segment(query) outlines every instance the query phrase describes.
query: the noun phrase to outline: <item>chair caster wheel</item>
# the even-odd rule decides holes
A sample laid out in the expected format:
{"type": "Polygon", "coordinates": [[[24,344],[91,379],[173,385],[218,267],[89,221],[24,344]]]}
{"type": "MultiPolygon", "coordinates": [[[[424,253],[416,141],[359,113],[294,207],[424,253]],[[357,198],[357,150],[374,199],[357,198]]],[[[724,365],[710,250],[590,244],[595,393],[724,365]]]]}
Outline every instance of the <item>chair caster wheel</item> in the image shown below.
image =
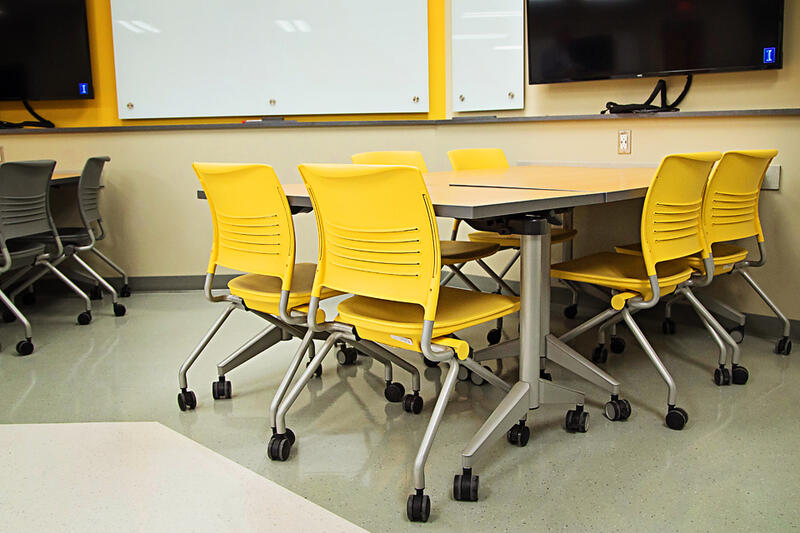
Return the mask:
{"type": "Polygon", "coordinates": [[[598,364],[602,364],[606,362],[608,358],[608,351],[604,344],[600,344],[593,349],[591,357],[592,362],[598,364]]]}
{"type": "Polygon", "coordinates": [[[393,403],[397,403],[402,401],[404,396],[405,392],[404,386],[400,383],[396,382],[387,382],[386,387],[384,393],[386,400],[393,403]]]}
{"type": "Polygon", "coordinates": [[[357,360],[358,352],[355,348],[343,346],[338,349],[336,354],[336,358],[340,366],[346,366],[354,364],[357,360]]]}
{"type": "Polygon", "coordinates": [[[552,375],[544,370],[545,369],[540,369],[539,378],[544,380],[551,381],[552,381],[552,375]]]}
{"type": "Polygon", "coordinates": [[[729,370],[725,367],[721,367],[714,370],[714,381],[717,386],[723,386],[730,385],[731,381],[731,375],[729,370]]]}
{"type": "Polygon", "coordinates": [[[457,474],[454,476],[453,487],[453,497],[458,501],[478,501],[479,477],[476,475],[472,475],[472,470],[469,468],[464,468],[461,474],[457,474]]]}
{"type": "Polygon", "coordinates": [[[460,366],[458,370],[457,379],[460,381],[466,381],[470,378],[471,374],[472,374],[470,370],[462,365],[463,366],[460,366]]]}
{"type": "Polygon", "coordinates": [[[675,334],[676,330],[676,325],[674,321],[670,318],[666,318],[662,324],[662,330],[663,334],[667,335],[671,335],[675,334]]]}
{"type": "MultiPolygon", "coordinates": [[[[486,380],[475,372],[470,371],[469,379],[473,384],[477,386],[481,386],[486,383],[486,380]]],[[[484,365],[483,368],[489,372],[493,372],[490,367],[484,365]]]]}
{"type": "Polygon", "coordinates": [[[626,347],[626,343],[624,339],[615,335],[610,337],[609,348],[611,352],[615,354],[619,354],[623,353],[626,347]]]}
{"type": "Polygon", "coordinates": [[[225,376],[220,376],[218,381],[212,382],[212,395],[215,400],[222,399],[228,399],[232,398],[232,387],[231,382],[226,380],[225,376]]]}
{"type": "Polygon", "coordinates": [[[606,403],[604,409],[604,413],[607,418],[612,421],[619,421],[628,419],[632,411],[630,403],[625,399],[612,399],[612,400],[606,403]]]}
{"type": "Polygon", "coordinates": [[[121,287],[119,293],[121,297],[126,297],[126,298],[131,296],[131,292],[130,288],[128,284],[126,284],[121,287]]]}
{"type": "Polygon", "coordinates": [[[419,396],[418,391],[412,394],[408,394],[403,397],[402,404],[404,411],[410,413],[417,414],[421,413],[423,406],[423,399],[419,396]]]}
{"type": "Polygon", "coordinates": [[[420,489],[416,494],[409,495],[407,502],[407,515],[409,520],[413,522],[427,522],[430,515],[430,500],[429,496],[424,494],[420,489]]]}
{"type": "MultiPolygon", "coordinates": [[[[318,366],[314,372],[314,376],[317,377],[321,377],[322,375],[322,365],[318,366]]],[[[307,362],[306,366],[307,368],[310,364],[310,362],[311,361],[307,362]]]]}
{"type": "Polygon", "coordinates": [[[126,313],[126,309],[124,305],[117,303],[116,302],[113,306],[113,311],[115,316],[118,317],[124,316],[126,313]]]}
{"type": "Polygon", "coordinates": [[[81,313],[80,313],[77,318],[78,324],[83,325],[87,325],[91,322],[92,318],[91,312],[89,311],[85,311],[81,313]]]}
{"type": "Polygon", "coordinates": [[[293,432],[289,437],[290,431],[287,427],[287,433],[281,434],[273,434],[268,442],[267,453],[269,459],[275,461],[285,461],[289,458],[290,451],[294,441],[294,436],[293,432]]]}
{"type": "Polygon", "coordinates": [[[792,344],[790,338],[785,336],[778,340],[775,350],[775,353],[783,355],[789,355],[791,352],[792,344]]]}
{"type": "Polygon", "coordinates": [[[744,367],[738,365],[734,365],[732,369],[732,381],[734,384],[741,385],[746,384],[749,378],[749,374],[748,370],[744,367]]]}
{"type": "Polygon", "coordinates": [[[745,325],[741,325],[732,328],[728,330],[731,337],[738,345],[743,342],[744,337],[745,325]]]}
{"type": "Polygon", "coordinates": [[[90,291],[89,296],[91,300],[102,300],[103,296],[101,288],[98,286],[93,286],[90,291]]]}
{"type": "Polygon", "coordinates": [[[565,419],[565,426],[567,431],[585,433],[588,429],[589,413],[583,410],[582,406],[580,406],[576,409],[567,411],[565,419]]]}
{"type": "Polygon", "coordinates": [[[577,304],[572,304],[566,307],[565,306],[563,313],[566,318],[570,319],[574,319],[577,315],[577,313],[578,309],[577,304]]]}
{"type": "Polygon", "coordinates": [[[181,411],[194,410],[197,404],[196,399],[195,393],[190,390],[182,390],[177,397],[178,404],[181,411]]]}
{"type": "Polygon", "coordinates": [[[2,318],[5,323],[9,323],[14,322],[17,318],[15,314],[8,310],[4,310],[2,313],[2,318]]]}
{"type": "Polygon", "coordinates": [[[521,447],[527,446],[530,436],[530,428],[521,422],[511,427],[506,436],[509,443],[521,447]]]}
{"type": "Polygon", "coordinates": [[[502,337],[502,333],[500,329],[496,328],[490,330],[487,335],[487,341],[489,345],[494,345],[500,342],[502,337]]]}
{"type": "Polygon", "coordinates": [[[18,354],[22,356],[26,356],[31,354],[34,350],[34,346],[30,339],[26,339],[21,341],[17,343],[16,348],[18,354]]]}
{"type": "Polygon", "coordinates": [[[688,415],[685,410],[679,407],[669,406],[666,418],[667,425],[670,429],[677,430],[683,429],[688,420],[688,415]]]}
{"type": "Polygon", "coordinates": [[[422,358],[424,363],[426,367],[434,368],[439,366],[439,362],[430,360],[427,358],[423,356],[422,358]]]}

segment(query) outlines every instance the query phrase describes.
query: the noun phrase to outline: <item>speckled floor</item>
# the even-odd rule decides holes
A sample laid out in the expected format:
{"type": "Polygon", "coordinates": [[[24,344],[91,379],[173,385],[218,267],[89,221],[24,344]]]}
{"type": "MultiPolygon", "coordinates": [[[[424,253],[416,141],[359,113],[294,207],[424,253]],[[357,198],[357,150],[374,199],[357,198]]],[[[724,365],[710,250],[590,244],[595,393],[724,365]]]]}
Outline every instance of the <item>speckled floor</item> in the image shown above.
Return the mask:
{"type": "MultiPolygon", "coordinates": [[[[190,386],[199,396],[196,411],[181,413],[176,405],[177,368],[222,309],[205,301],[199,292],[143,293],[126,300],[128,316],[113,318],[108,297],[98,308],[91,326],[74,325],[80,306],[76,299],[41,300],[28,312],[34,327],[35,354],[17,357],[12,347],[22,337],[19,324],[1,324],[0,378],[4,401],[0,403],[0,423],[119,421],[157,421],[370,531],[489,531],[782,531],[800,527],[800,425],[794,410],[800,402],[800,368],[795,355],[785,357],[772,354],[774,340],[747,336],[742,345],[751,380],[744,386],[716,387],[711,380],[716,358],[715,346],[700,328],[679,325],[679,335],[664,337],[657,322],[642,325],[678,382],[679,404],[689,412],[689,423],[681,433],[667,429],[663,420],[667,389],[627,331],[620,329],[629,346],[624,355],[611,355],[605,368],[623,383],[624,396],[633,404],[633,414],[627,422],[610,422],[601,415],[606,393],[556,367],[552,371],[555,382],[585,390],[592,421],[587,434],[569,434],[562,429],[566,407],[550,406],[531,413],[532,436],[527,448],[515,448],[499,440],[475,469],[481,477],[479,503],[454,502],[451,494],[452,476],[460,468],[459,451],[500,399],[498,390],[459,382],[429,459],[427,477],[433,508],[428,524],[411,524],[405,517],[405,501],[412,488],[411,465],[443,377],[439,369],[425,369],[422,394],[426,402],[422,415],[411,415],[383,399],[382,366],[362,357],[354,367],[338,367],[333,357],[324,361],[324,374],[302,394],[287,420],[299,438],[287,463],[272,463],[265,455],[268,404],[298,340],[282,343],[230,374],[234,399],[214,402],[210,389],[217,362],[264,326],[258,318],[242,313],[232,317],[189,374],[190,386]]],[[[463,336],[483,347],[486,328],[473,328],[463,336]]],[[[578,340],[577,347],[587,354],[594,342],[593,334],[578,340]]],[[[502,373],[511,379],[516,371],[515,362],[507,361],[502,373]]],[[[566,330],[568,323],[554,317],[554,331],[566,330]]],[[[516,331],[516,323],[509,319],[506,331],[516,331]]],[[[408,386],[410,381],[398,371],[397,376],[408,386]]],[[[186,498],[197,488],[186,486],[186,498]]]]}

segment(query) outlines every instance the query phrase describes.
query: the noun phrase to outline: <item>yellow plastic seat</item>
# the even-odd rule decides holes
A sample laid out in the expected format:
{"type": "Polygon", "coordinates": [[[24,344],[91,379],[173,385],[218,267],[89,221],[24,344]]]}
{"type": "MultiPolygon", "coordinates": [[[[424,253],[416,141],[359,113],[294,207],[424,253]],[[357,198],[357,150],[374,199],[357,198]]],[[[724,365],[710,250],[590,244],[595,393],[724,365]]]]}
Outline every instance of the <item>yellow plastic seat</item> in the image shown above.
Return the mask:
{"type": "Polygon", "coordinates": [[[441,241],[442,265],[449,265],[458,264],[487,257],[492,255],[500,249],[499,244],[481,242],[459,241],[441,241]]]}
{"type": "MultiPolygon", "coordinates": [[[[479,231],[470,233],[468,237],[472,242],[494,243],[498,244],[501,248],[512,248],[516,249],[520,248],[520,236],[516,234],[504,235],[494,232],[479,231]]],[[[573,239],[577,234],[577,230],[554,227],[551,232],[551,244],[558,244],[573,239]]]]}
{"type": "MultiPolygon", "coordinates": [[[[731,271],[735,263],[745,260],[748,254],[748,250],[734,244],[728,243],[715,243],[710,246],[715,266],[715,275],[723,274],[731,271]]],[[[641,245],[638,243],[622,246],[616,246],[615,251],[620,254],[641,256],[641,245]]],[[[696,254],[685,259],[687,264],[700,273],[705,273],[705,270],[702,258],[700,254],[696,254]]]]}

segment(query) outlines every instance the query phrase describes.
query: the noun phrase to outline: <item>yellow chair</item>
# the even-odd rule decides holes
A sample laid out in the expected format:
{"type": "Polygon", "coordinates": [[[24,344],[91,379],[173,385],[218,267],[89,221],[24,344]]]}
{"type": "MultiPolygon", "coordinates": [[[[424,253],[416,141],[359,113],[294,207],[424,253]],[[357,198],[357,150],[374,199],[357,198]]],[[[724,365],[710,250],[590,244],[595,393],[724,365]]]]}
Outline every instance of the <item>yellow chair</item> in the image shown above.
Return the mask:
{"type": "MultiPolygon", "coordinates": [[[[295,239],[291,211],[275,172],[270,166],[254,164],[194,163],[193,167],[207,196],[213,224],[213,240],[205,283],[205,295],[209,301],[229,303],[222,314],[180,368],[178,403],[182,411],[196,408],[196,395],[188,387],[186,373],[235,308],[253,312],[273,325],[257,335],[218,366],[219,379],[212,384],[212,394],[215,399],[231,398],[231,383],[225,379],[225,374],[281,340],[304,336],[306,317],[316,265],[309,263],[295,264],[295,239]],[[236,277],[228,283],[229,295],[212,295],[214,275],[218,266],[247,273],[236,277]]],[[[309,339],[301,349],[313,353],[313,345],[309,339]]],[[[327,289],[319,295],[325,298],[339,294],[327,289]]],[[[277,395],[282,396],[288,386],[288,382],[277,395]]],[[[324,319],[324,312],[318,311],[320,319],[324,319]]]]}
{"type": "MultiPolygon", "coordinates": [[[[700,253],[710,266],[711,254],[702,230],[701,210],[704,188],[713,165],[721,157],[718,152],[706,153],[671,155],[664,158],[655,175],[646,195],[641,220],[642,256],[603,252],[553,265],[550,272],[553,278],[594,284],[613,290],[612,309],[603,312],[560,338],[564,340],[574,338],[577,333],[605,323],[620,314],[667,384],[669,390],[666,423],[671,429],[682,430],[688,419],[687,412],[676,406],[677,392],[674,380],[633,319],[632,313],[655,306],[663,295],[668,295],[680,287],[691,294],[689,288],[694,271],[687,263],[685,258],[700,253]]],[[[612,396],[612,401],[606,404],[606,416],[613,420],[623,419],[630,415],[630,406],[626,400],[615,400],[612,396]]]]}
{"type": "MultiPolygon", "coordinates": [[[[508,168],[509,164],[503,150],[495,148],[478,148],[474,149],[459,149],[447,151],[453,170],[475,170],[508,168]]],[[[520,236],[515,234],[509,235],[502,235],[496,232],[476,231],[468,235],[469,241],[497,244],[501,250],[513,249],[518,250],[498,275],[503,278],[519,258],[520,242],[520,236]]],[[[577,233],[575,229],[564,227],[556,227],[551,230],[551,244],[564,244],[563,259],[567,260],[572,259],[571,241],[577,233]]],[[[571,293],[571,302],[564,310],[565,317],[572,319],[577,315],[577,292],[573,286],[566,284],[571,293]]],[[[456,239],[461,220],[455,220],[451,239],[456,239]]],[[[499,342],[499,330],[502,326],[498,323],[497,334],[489,333],[497,336],[499,342]]],[[[571,217],[571,212],[566,215],[571,217]]]]}
{"type": "MultiPolygon", "coordinates": [[[[767,169],[778,152],[773,150],[726,151],[711,176],[705,194],[703,208],[703,227],[714,257],[715,275],[739,273],[771,309],[783,324],[783,336],[776,342],[775,353],[786,355],[791,354],[790,322],[775,304],[757,284],[747,271],[749,267],[759,267],[765,265],[765,241],[760,222],[758,206],[761,184],[767,169]],[[751,238],[756,237],[760,256],[758,260],[747,260],[748,250],[730,241],[751,238]]],[[[702,299],[703,303],[725,317],[735,321],[738,325],[728,331],[737,343],[743,341],[745,316],[727,305],[707,296],[702,299]]],[[[671,305],[676,299],[667,302],[667,312],[663,327],[664,334],[675,333],[675,324],[671,317],[671,305]]],[[[739,383],[747,380],[747,373],[739,370],[737,377],[738,349],[734,353],[733,382],[739,383]]],[[[639,244],[616,247],[619,253],[641,254],[641,248],[639,244]]],[[[690,257],[690,265],[699,271],[705,271],[699,257],[690,257]]]]}
{"type": "MultiPolygon", "coordinates": [[[[468,343],[451,336],[457,331],[516,312],[520,308],[517,297],[440,286],[442,257],[434,210],[420,171],[409,166],[325,165],[304,164],[298,167],[313,203],[320,241],[318,266],[309,307],[311,329],[327,327],[314,320],[314,313],[325,290],[353,293],[352,297],[339,304],[337,322],[328,328],[330,335],[312,362],[312,366],[320,364],[334,341],[350,335],[373,342],[420,353],[432,361],[450,363],[448,371],[414,463],[415,493],[408,497],[406,510],[411,521],[426,521],[430,511],[430,499],[425,493],[424,467],[445,408],[456,383],[459,369],[463,364],[495,385],[504,383],[467,357],[470,351],[468,343]],[[358,205],[359,217],[352,217],[352,205],[358,205]]],[[[308,368],[280,407],[277,421],[279,433],[285,426],[283,417],[310,375],[308,368]]],[[[466,475],[462,492],[455,493],[458,499],[477,499],[477,476],[466,475]]]]}

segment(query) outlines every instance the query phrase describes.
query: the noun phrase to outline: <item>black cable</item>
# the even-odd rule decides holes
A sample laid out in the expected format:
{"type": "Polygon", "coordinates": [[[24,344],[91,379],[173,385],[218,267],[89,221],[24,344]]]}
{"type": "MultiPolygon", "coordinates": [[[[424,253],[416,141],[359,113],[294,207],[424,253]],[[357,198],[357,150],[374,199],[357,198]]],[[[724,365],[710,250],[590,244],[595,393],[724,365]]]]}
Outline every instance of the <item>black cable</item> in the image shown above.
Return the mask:
{"type": "Polygon", "coordinates": [[[27,100],[21,100],[25,108],[33,117],[37,119],[36,121],[25,121],[16,123],[12,122],[0,121],[0,129],[22,128],[27,127],[34,127],[53,128],[55,127],[54,123],[44,118],[34,110],[27,100]]]}
{"type": "Polygon", "coordinates": [[[691,87],[693,78],[692,74],[688,74],[684,88],[678,97],[670,104],[667,103],[667,88],[666,81],[662,79],[658,80],[656,86],[646,101],[641,104],[619,104],[615,102],[608,102],[605,109],[601,111],[601,114],[609,113],[613,114],[634,113],[647,113],[658,112],[679,111],[678,106],[684,99],[688,93],[691,87]],[[652,105],[652,103],[660,93],[661,106],[652,105]]]}

